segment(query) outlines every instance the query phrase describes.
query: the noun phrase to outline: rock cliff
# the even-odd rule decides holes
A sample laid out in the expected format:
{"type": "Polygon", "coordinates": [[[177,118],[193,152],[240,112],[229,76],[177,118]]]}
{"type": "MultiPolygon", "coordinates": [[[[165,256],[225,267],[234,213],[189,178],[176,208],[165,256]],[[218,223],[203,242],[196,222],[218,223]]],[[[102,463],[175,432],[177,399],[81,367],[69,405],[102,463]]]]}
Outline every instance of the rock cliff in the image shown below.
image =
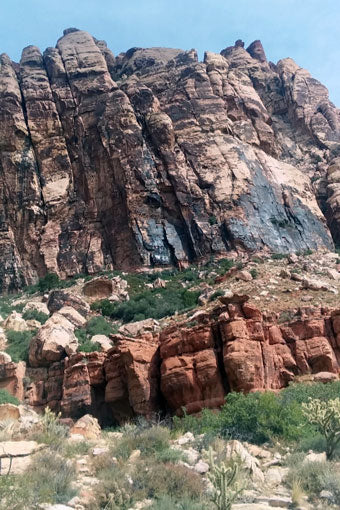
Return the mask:
{"type": "Polygon", "coordinates": [[[103,269],[176,264],[180,266],[202,257],[233,250],[288,252],[320,247],[332,248],[333,241],[340,242],[340,191],[340,111],[329,101],[327,89],[289,58],[275,64],[268,62],[260,41],[255,41],[246,50],[241,40],[217,54],[207,52],[201,63],[195,51],[155,48],[147,49],[133,48],[115,58],[105,43],[78,29],[67,29],[55,48],[48,48],[43,54],[34,45],[24,49],[20,63],[14,63],[3,53],[0,58],[0,291],[9,291],[35,281],[48,272],[54,272],[63,278],[79,273],[94,273],[103,269]]]}
{"type": "MultiPolygon", "coordinates": [[[[108,352],[70,353],[67,348],[55,340],[53,351],[51,338],[48,349],[37,351],[35,347],[41,335],[30,344],[30,366],[3,361],[1,366],[0,387],[7,388],[12,393],[38,409],[48,406],[55,411],[61,411],[65,417],[77,418],[89,412],[97,417],[103,426],[123,422],[137,416],[151,417],[156,413],[181,414],[184,406],[188,413],[196,413],[205,408],[217,408],[223,405],[225,397],[230,391],[248,392],[281,389],[300,376],[325,382],[338,378],[340,371],[340,311],[319,307],[302,307],[291,321],[278,322],[277,314],[271,312],[263,313],[251,303],[238,304],[234,302],[226,305],[217,305],[209,312],[200,312],[195,325],[183,321],[165,328],[159,333],[148,333],[135,338],[118,335],[110,336],[114,345],[108,352]]],[[[50,318],[43,328],[51,327],[50,318]]],[[[52,316],[56,322],[58,313],[52,316]]]]}

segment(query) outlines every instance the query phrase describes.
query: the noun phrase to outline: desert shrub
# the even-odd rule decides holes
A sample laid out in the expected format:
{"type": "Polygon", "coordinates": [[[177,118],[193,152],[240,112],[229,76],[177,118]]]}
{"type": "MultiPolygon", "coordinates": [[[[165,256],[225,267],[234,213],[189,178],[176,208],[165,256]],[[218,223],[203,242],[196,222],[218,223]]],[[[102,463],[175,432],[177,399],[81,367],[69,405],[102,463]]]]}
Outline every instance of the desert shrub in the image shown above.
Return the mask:
{"type": "Polygon", "coordinates": [[[116,457],[127,461],[133,450],[140,450],[142,456],[152,456],[156,455],[160,456],[166,452],[169,454],[168,450],[170,446],[169,439],[170,441],[170,431],[166,427],[155,426],[154,427],[143,429],[136,427],[131,427],[124,435],[114,448],[112,453],[116,457]]]}
{"type": "Polygon", "coordinates": [[[232,268],[235,264],[235,260],[231,259],[224,258],[217,261],[218,271],[216,271],[220,274],[222,274],[226,272],[232,268]]]}
{"type": "Polygon", "coordinates": [[[124,472],[120,467],[112,466],[112,467],[98,472],[97,475],[100,481],[96,485],[94,491],[95,501],[92,505],[93,510],[101,509],[106,510],[125,510],[130,508],[133,500],[131,487],[124,472]]]}
{"type": "Polygon", "coordinates": [[[209,298],[209,302],[213,301],[220,296],[224,295],[224,291],[221,289],[219,289],[215,291],[209,298]]]}
{"type": "Polygon", "coordinates": [[[20,332],[12,330],[6,331],[7,343],[6,351],[11,357],[13,362],[28,361],[28,354],[30,342],[33,337],[36,333],[36,330],[32,331],[24,331],[20,332]]]}
{"type": "MultiPolygon", "coordinates": [[[[284,389],[278,394],[270,392],[245,394],[239,393],[231,393],[227,395],[225,404],[218,414],[206,409],[202,411],[200,417],[186,415],[182,418],[175,417],[173,421],[174,431],[190,431],[197,435],[203,433],[209,436],[218,436],[226,438],[235,438],[260,443],[279,438],[289,441],[303,441],[306,445],[318,437],[316,425],[309,423],[303,413],[302,404],[307,402],[312,397],[317,398],[324,402],[334,399],[340,392],[340,381],[326,384],[319,383],[303,384],[293,384],[284,389]]],[[[301,449],[307,448],[302,444],[301,449]]]]}
{"type": "Polygon", "coordinates": [[[109,316],[113,319],[121,320],[125,323],[150,318],[158,319],[172,315],[176,312],[187,310],[192,308],[198,304],[199,291],[190,291],[182,287],[178,288],[169,288],[165,288],[145,291],[132,297],[129,301],[121,303],[112,303],[106,299],[101,302],[101,311],[104,316],[109,316]]]}
{"type": "Polygon", "coordinates": [[[216,216],[213,215],[209,217],[209,224],[212,226],[216,224],[217,224],[217,220],[216,216]]]}
{"type": "Polygon", "coordinates": [[[86,331],[89,336],[93,336],[99,334],[103,335],[107,335],[107,336],[113,333],[114,329],[113,325],[108,322],[105,318],[100,316],[97,316],[92,318],[87,322],[86,327],[86,331]]]}
{"type": "Polygon", "coordinates": [[[13,309],[8,298],[1,298],[0,301],[0,314],[4,319],[11,313],[13,309]]]}
{"type": "Polygon", "coordinates": [[[8,392],[8,391],[4,389],[0,389],[0,405],[2,404],[11,403],[9,404],[19,405],[20,401],[15,397],[8,392]]]}
{"type": "Polygon", "coordinates": [[[187,458],[187,457],[184,452],[179,449],[171,448],[165,448],[155,452],[154,457],[157,462],[166,463],[170,463],[175,464],[180,461],[186,462],[187,458]]]}
{"type": "Polygon", "coordinates": [[[69,433],[68,428],[63,425],[59,422],[60,414],[56,414],[51,411],[49,407],[46,407],[44,414],[41,421],[41,430],[33,435],[33,439],[34,439],[40,443],[48,444],[52,449],[61,449],[62,446],[69,433]]]}
{"type": "Polygon", "coordinates": [[[40,508],[40,503],[65,503],[75,496],[75,491],[70,487],[75,477],[75,470],[72,463],[55,454],[55,452],[44,451],[34,456],[29,468],[23,475],[11,476],[0,476],[0,510],[29,510],[33,508],[40,508]]]}
{"type": "Polygon", "coordinates": [[[82,455],[83,456],[88,454],[90,448],[90,444],[85,440],[81,441],[73,442],[63,442],[62,449],[62,455],[67,458],[72,458],[78,455],[82,455]]]}
{"type": "Polygon", "coordinates": [[[258,272],[256,268],[252,268],[250,271],[250,273],[253,279],[256,279],[258,276],[258,272]]]}
{"type": "Polygon", "coordinates": [[[300,407],[297,403],[292,402],[288,405],[282,406],[278,396],[272,392],[256,393],[246,395],[241,393],[231,393],[227,395],[225,404],[218,414],[208,410],[204,410],[199,418],[187,416],[181,419],[175,417],[174,422],[175,427],[181,428],[186,431],[190,430],[195,434],[207,433],[226,438],[234,438],[260,444],[279,437],[289,440],[294,440],[301,436],[302,432],[301,425],[304,421],[300,407]]]}
{"type": "Polygon", "coordinates": [[[271,255],[271,258],[274,260],[282,260],[288,257],[288,254],[279,253],[275,253],[271,255]]]}
{"type": "Polygon", "coordinates": [[[79,345],[78,350],[82,352],[93,352],[101,350],[101,345],[95,341],[95,343],[91,342],[91,338],[95,335],[109,335],[117,329],[111,324],[103,317],[98,316],[90,319],[84,328],[79,328],[75,330],[75,334],[78,340],[79,345]]]}
{"type": "Polygon", "coordinates": [[[204,489],[200,475],[182,465],[167,463],[161,466],[152,460],[148,462],[139,463],[136,467],[133,479],[133,488],[137,497],[158,498],[165,495],[172,496],[173,499],[178,500],[185,497],[195,500],[199,499],[202,495],[204,489]]]}
{"type": "Polygon", "coordinates": [[[42,324],[43,324],[48,320],[49,316],[49,315],[37,310],[31,309],[32,310],[27,310],[27,311],[23,313],[23,318],[26,320],[36,320],[42,324]]]}
{"type": "Polygon", "coordinates": [[[288,458],[289,470],[286,480],[288,486],[292,487],[296,484],[298,484],[308,496],[314,498],[318,497],[321,491],[324,490],[330,491],[333,495],[333,504],[340,504],[340,475],[337,465],[330,462],[312,462],[304,461],[304,456],[293,454],[289,460],[288,458]]]}

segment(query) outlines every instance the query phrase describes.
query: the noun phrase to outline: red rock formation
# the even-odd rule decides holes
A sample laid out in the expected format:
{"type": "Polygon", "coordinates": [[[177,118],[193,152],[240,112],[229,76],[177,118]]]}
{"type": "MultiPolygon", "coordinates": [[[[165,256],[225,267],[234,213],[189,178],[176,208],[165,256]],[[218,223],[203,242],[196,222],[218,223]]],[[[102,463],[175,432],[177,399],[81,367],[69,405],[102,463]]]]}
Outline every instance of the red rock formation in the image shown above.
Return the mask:
{"type": "Polygon", "coordinates": [[[0,290],[11,290],[35,281],[49,271],[64,277],[86,272],[94,273],[103,269],[172,264],[183,266],[200,257],[232,250],[270,249],[277,252],[299,251],[320,246],[333,247],[324,214],[335,239],[339,233],[337,156],[340,140],[339,112],[329,100],[326,88],[290,59],[281,60],[277,65],[267,62],[261,43],[257,40],[246,49],[241,41],[217,54],[207,52],[203,62],[199,62],[196,52],[159,48],[145,49],[133,48],[115,58],[104,43],[77,29],[67,29],[55,48],[49,48],[42,54],[34,45],[24,49],[20,64],[13,64],[5,54],[0,59],[0,290]]]}
{"type": "Polygon", "coordinates": [[[25,363],[23,362],[15,363],[10,361],[10,362],[0,363],[0,389],[5,389],[11,394],[16,397],[20,400],[23,400],[24,396],[24,390],[23,379],[25,375],[25,363]]]}
{"type": "Polygon", "coordinates": [[[138,414],[148,417],[157,412],[160,408],[159,375],[159,363],[158,342],[154,340],[151,333],[137,340],[112,334],[111,338],[117,344],[107,354],[107,358],[104,364],[105,377],[107,382],[105,392],[105,402],[110,405],[114,418],[119,422],[138,414]]]}
{"type": "MultiPolygon", "coordinates": [[[[42,409],[46,405],[68,417],[77,418],[87,413],[94,414],[103,425],[124,421],[138,415],[149,417],[158,412],[169,412],[181,414],[184,406],[188,413],[195,413],[205,408],[217,408],[223,404],[225,396],[229,391],[242,391],[246,392],[282,389],[298,375],[315,375],[316,380],[327,381],[338,378],[340,371],[340,310],[317,309],[310,308],[300,309],[294,321],[278,324],[273,314],[263,314],[249,302],[217,306],[209,313],[197,314],[198,326],[188,327],[185,322],[172,325],[157,334],[148,333],[139,338],[130,338],[119,335],[110,336],[115,346],[106,352],[77,353],[56,362],[51,359],[44,358],[44,367],[26,368],[27,385],[25,398],[32,405],[42,409]]],[[[21,398],[23,393],[24,364],[7,363],[0,365],[0,387],[4,387],[21,398]]]]}

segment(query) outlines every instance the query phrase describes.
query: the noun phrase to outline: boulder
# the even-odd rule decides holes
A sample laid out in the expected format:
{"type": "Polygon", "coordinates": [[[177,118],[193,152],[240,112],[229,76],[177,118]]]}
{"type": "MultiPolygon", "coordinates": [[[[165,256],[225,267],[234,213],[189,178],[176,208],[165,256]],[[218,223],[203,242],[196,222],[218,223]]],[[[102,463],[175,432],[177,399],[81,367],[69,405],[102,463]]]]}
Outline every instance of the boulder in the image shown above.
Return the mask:
{"type": "Polygon", "coordinates": [[[28,328],[25,320],[23,319],[21,314],[15,311],[13,311],[6,319],[3,323],[3,328],[6,330],[13,330],[19,332],[25,331],[29,329],[28,328]]]}
{"type": "Polygon", "coordinates": [[[112,341],[106,335],[102,335],[98,334],[93,336],[92,337],[90,341],[95,344],[99,344],[101,346],[101,350],[103,351],[107,351],[112,348],[112,341]]]}
{"type": "Polygon", "coordinates": [[[88,303],[83,299],[79,296],[71,293],[64,290],[55,290],[50,293],[47,303],[48,310],[52,313],[59,311],[62,308],[66,306],[74,309],[81,315],[86,318],[90,310],[88,303]]]}
{"type": "Polygon", "coordinates": [[[9,472],[14,475],[21,474],[27,469],[30,463],[32,455],[45,448],[45,445],[32,441],[4,441],[0,443],[1,475],[9,472]]]}
{"type": "Polygon", "coordinates": [[[12,360],[11,359],[10,355],[5,352],[1,351],[0,352],[0,365],[5,365],[3,364],[11,363],[12,360]]]}
{"type": "Polygon", "coordinates": [[[236,278],[245,282],[249,282],[253,280],[253,278],[250,272],[245,270],[241,270],[243,271],[240,271],[236,274],[236,278]]]}
{"type": "Polygon", "coordinates": [[[82,435],[85,439],[92,440],[98,439],[101,433],[101,429],[99,425],[98,420],[91,415],[87,414],[80,418],[74,425],[70,431],[71,434],[75,434],[82,435]]]}
{"type": "Polygon", "coordinates": [[[85,283],[83,287],[83,294],[92,301],[100,300],[102,299],[106,299],[112,295],[113,291],[113,283],[110,279],[102,277],[98,277],[91,280],[85,283]]]}
{"type": "Polygon", "coordinates": [[[73,324],[76,328],[80,328],[84,326],[86,324],[86,320],[84,316],[80,314],[77,310],[70,306],[63,306],[57,313],[63,316],[73,324]]]}
{"type": "Polygon", "coordinates": [[[127,281],[123,279],[118,276],[111,279],[105,277],[101,277],[95,278],[85,283],[83,287],[83,293],[91,302],[102,299],[107,299],[115,301],[123,301],[128,299],[127,285],[127,281]]]}
{"type": "Polygon", "coordinates": [[[3,421],[15,421],[19,420],[20,416],[20,411],[18,406],[11,404],[8,403],[4,404],[0,404],[0,422],[3,421]]]}
{"type": "Polygon", "coordinates": [[[119,328],[119,333],[130,336],[134,337],[136,336],[140,336],[147,332],[156,332],[159,328],[159,322],[151,318],[139,321],[125,324],[119,328]]]}
{"type": "Polygon", "coordinates": [[[47,315],[49,315],[49,311],[47,307],[46,303],[41,302],[37,301],[30,301],[28,302],[27,302],[23,310],[23,312],[31,311],[34,310],[38,312],[44,313],[47,315]]]}
{"type": "Polygon", "coordinates": [[[76,352],[78,347],[78,341],[74,333],[74,325],[62,315],[58,313],[54,313],[39,330],[36,336],[31,340],[29,350],[29,362],[32,367],[47,366],[51,365],[54,362],[59,361],[66,356],[76,352]]]}

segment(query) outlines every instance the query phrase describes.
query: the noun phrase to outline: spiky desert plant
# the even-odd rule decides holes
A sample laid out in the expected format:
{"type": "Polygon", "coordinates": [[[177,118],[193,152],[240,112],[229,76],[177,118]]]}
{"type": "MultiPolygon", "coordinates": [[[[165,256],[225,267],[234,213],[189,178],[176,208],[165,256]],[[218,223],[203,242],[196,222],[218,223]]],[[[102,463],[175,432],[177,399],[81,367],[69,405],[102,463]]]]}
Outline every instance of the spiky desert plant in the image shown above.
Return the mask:
{"type": "Polygon", "coordinates": [[[244,487],[238,487],[236,482],[239,471],[239,465],[235,462],[229,467],[223,462],[216,464],[214,460],[213,451],[210,447],[209,452],[210,471],[208,474],[209,479],[214,487],[214,491],[211,497],[212,502],[215,504],[218,510],[231,510],[233,504],[241,492],[243,491],[244,487]]]}
{"type": "Polygon", "coordinates": [[[340,441],[340,399],[338,398],[333,400],[323,401],[319,399],[312,399],[310,398],[308,403],[303,403],[302,405],[303,413],[308,421],[310,423],[316,426],[317,430],[326,438],[326,453],[327,459],[332,459],[334,455],[336,447],[340,441]]]}

